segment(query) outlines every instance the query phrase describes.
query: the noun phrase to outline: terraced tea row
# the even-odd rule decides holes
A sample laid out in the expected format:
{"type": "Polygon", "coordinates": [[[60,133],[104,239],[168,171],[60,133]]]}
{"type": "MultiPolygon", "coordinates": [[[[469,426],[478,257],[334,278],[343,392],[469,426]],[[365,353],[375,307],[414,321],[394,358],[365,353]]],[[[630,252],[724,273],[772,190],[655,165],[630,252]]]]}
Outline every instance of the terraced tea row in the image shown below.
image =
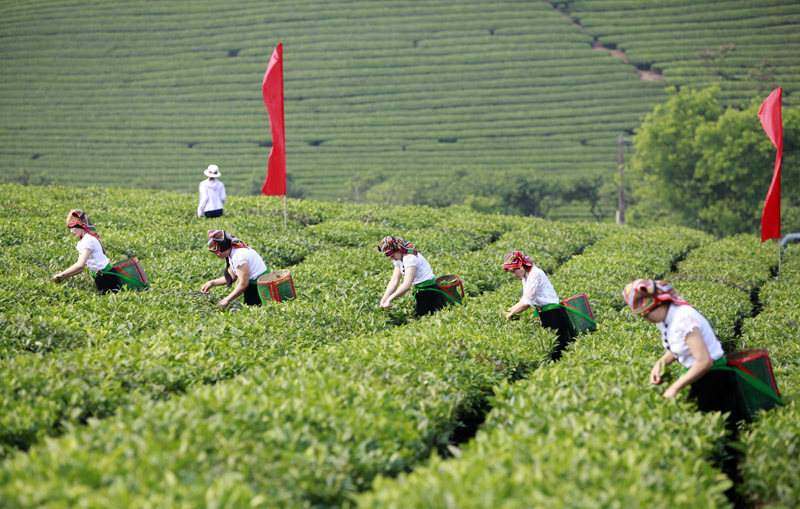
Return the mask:
{"type": "MultiPolygon", "coordinates": [[[[785,91],[797,90],[800,80],[796,48],[800,45],[797,28],[800,24],[800,9],[796,2],[780,1],[761,4],[736,0],[715,3],[711,10],[707,4],[678,1],[665,3],[651,0],[620,2],[612,0],[570,2],[571,16],[578,18],[586,31],[603,44],[624,51],[625,57],[638,68],[654,70],[662,74],[668,85],[701,89],[720,82],[723,100],[728,104],[747,106],[757,92],[762,99],[773,89],[783,85],[785,91]]],[[[785,96],[784,105],[793,105],[796,99],[785,96]]]]}
{"type": "Polygon", "coordinates": [[[252,193],[265,175],[269,136],[258,87],[270,51],[280,40],[285,43],[288,159],[295,183],[313,197],[343,196],[352,177],[374,170],[402,171],[425,181],[461,168],[510,169],[562,175],[608,174],[616,169],[617,134],[631,129],[664,95],[659,85],[641,82],[629,65],[591,50],[589,39],[545,3],[498,3],[490,9],[478,1],[382,6],[370,2],[272,3],[267,6],[244,1],[226,5],[225,11],[205,1],[188,7],[167,2],[145,8],[116,3],[95,6],[38,4],[9,7],[2,25],[5,73],[0,83],[2,116],[0,164],[36,173],[42,171],[61,183],[120,185],[135,168],[137,186],[194,191],[200,171],[212,160],[221,166],[232,194],[252,193]],[[49,69],[50,82],[41,81],[42,69],[49,69]]]}
{"type": "MultiPolygon", "coordinates": [[[[650,390],[646,375],[661,349],[656,328],[626,311],[617,312],[622,300],[617,297],[616,304],[601,308],[598,332],[580,338],[561,362],[538,369],[529,379],[498,388],[492,401],[493,409],[475,440],[456,453],[454,459],[432,458],[431,463],[397,479],[377,478],[371,491],[358,497],[360,507],[455,506],[488,507],[528,505],[573,505],[580,508],[600,501],[627,506],[725,506],[728,502],[723,492],[732,485],[708,460],[715,457],[725,435],[724,423],[719,414],[701,414],[685,403],[672,404],[660,397],[661,390],[650,390]]],[[[681,293],[711,319],[727,347],[735,347],[734,329],[751,310],[750,294],[769,279],[773,261],[769,248],[750,236],[710,243],[691,251],[675,273],[681,293]],[[753,282],[741,290],[725,283],[745,280],[753,282]],[[699,277],[701,267],[706,267],[705,278],[699,277]]],[[[595,279],[601,293],[616,293],[631,277],[627,267],[599,256],[594,260],[575,257],[565,268],[588,261],[607,277],[595,279]]],[[[637,275],[662,276],[672,264],[633,251],[629,258],[641,264],[637,275]]],[[[760,468],[751,485],[769,479],[784,490],[793,484],[785,475],[768,473],[760,468]]],[[[770,450],[780,466],[796,471],[796,461],[790,444],[789,450],[770,450]]],[[[797,498],[791,487],[781,496],[761,499],[790,505],[797,498]]],[[[794,442],[786,433],[784,441],[776,441],[776,429],[771,430],[772,444],[794,442]]],[[[613,241],[612,236],[589,248],[592,252],[613,241]]],[[[650,246],[649,253],[669,253],[650,246]]],[[[570,280],[570,270],[556,274],[570,280]]],[[[768,416],[779,416],[785,409],[777,409],[768,416]]]]}

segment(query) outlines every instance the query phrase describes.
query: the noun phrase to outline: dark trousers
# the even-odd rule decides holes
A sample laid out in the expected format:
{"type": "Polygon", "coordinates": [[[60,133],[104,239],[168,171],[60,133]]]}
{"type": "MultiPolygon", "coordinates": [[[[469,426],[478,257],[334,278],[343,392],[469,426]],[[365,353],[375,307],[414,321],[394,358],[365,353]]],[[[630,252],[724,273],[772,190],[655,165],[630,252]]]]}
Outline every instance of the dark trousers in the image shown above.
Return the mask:
{"type": "Polygon", "coordinates": [[[724,370],[710,370],[704,376],[690,385],[689,398],[695,400],[699,410],[703,412],[717,411],[730,413],[725,426],[733,433],[736,434],[736,423],[740,418],[737,401],[735,373],[724,370]]]}
{"type": "Polygon", "coordinates": [[[111,272],[105,272],[105,273],[97,275],[94,279],[97,290],[102,294],[105,294],[109,292],[119,292],[122,288],[122,284],[119,278],[111,272]]]}
{"type": "Polygon", "coordinates": [[[441,292],[434,290],[417,290],[415,297],[416,302],[415,307],[416,314],[419,316],[430,314],[444,307],[445,303],[444,297],[441,292]]]}
{"type": "Polygon", "coordinates": [[[206,218],[214,218],[219,217],[223,215],[223,209],[216,209],[218,210],[205,211],[204,214],[206,218]]]}
{"type": "Polygon", "coordinates": [[[245,290],[243,294],[245,304],[255,306],[261,306],[262,304],[261,299],[259,295],[256,281],[251,280],[249,284],[245,290]]]}
{"type": "Polygon", "coordinates": [[[567,346],[571,340],[569,321],[566,310],[562,307],[539,312],[540,319],[543,326],[556,331],[558,338],[558,342],[556,348],[551,356],[553,360],[559,360],[567,346]]]}
{"type": "MultiPolygon", "coordinates": [[[[726,422],[726,428],[730,433],[730,440],[738,440],[738,428],[737,423],[741,417],[738,407],[736,389],[736,376],[733,372],[722,370],[710,370],[704,376],[690,385],[689,398],[695,401],[700,411],[705,412],[719,411],[723,412],[729,412],[726,422]]],[[[744,506],[735,490],[737,484],[742,482],[741,474],[738,467],[738,462],[742,455],[739,449],[727,443],[724,448],[724,452],[718,460],[721,470],[734,482],[734,486],[727,490],[726,494],[735,507],[744,506]]]]}

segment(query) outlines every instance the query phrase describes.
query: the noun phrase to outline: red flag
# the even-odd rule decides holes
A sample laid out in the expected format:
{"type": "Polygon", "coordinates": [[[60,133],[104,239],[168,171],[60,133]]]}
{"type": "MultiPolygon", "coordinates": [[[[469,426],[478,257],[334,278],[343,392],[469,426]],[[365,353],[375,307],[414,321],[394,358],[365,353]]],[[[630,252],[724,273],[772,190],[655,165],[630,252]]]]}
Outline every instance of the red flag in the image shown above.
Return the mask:
{"type": "Polygon", "coordinates": [[[781,112],[781,104],[782,86],[772,92],[761,105],[758,113],[761,123],[777,150],[776,159],[773,177],[765,202],[761,220],[762,242],[768,239],[781,237],[780,230],[780,172],[783,149],[783,134],[781,112]]]}
{"type": "Polygon", "coordinates": [[[274,51],[265,74],[262,86],[263,99],[269,116],[272,139],[272,147],[268,162],[268,172],[262,190],[263,195],[286,195],[286,168],[285,145],[284,111],[283,73],[282,50],[281,42],[274,51]]]}

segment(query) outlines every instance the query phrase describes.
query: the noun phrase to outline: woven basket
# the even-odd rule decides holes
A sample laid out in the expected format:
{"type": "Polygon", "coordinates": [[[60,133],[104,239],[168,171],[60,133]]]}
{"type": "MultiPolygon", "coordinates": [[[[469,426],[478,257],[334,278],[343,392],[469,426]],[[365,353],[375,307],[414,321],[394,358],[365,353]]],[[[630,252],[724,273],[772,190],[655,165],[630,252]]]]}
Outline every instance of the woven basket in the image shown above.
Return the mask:
{"type": "Polygon", "coordinates": [[[761,348],[732,352],[726,356],[728,365],[729,366],[740,371],[737,375],[737,399],[741,413],[749,420],[760,410],[768,410],[778,404],[775,398],[764,391],[771,391],[779,400],[780,394],[775,379],[770,360],[768,350],[761,348]],[[753,379],[759,380],[762,384],[753,383],[753,379]]]}
{"type": "Polygon", "coordinates": [[[116,263],[112,265],[112,269],[126,277],[120,277],[120,281],[129,289],[140,290],[147,289],[150,283],[137,257],[132,257],[116,263]]]}
{"type": "Polygon", "coordinates": [[[269,301],[281,302],[285,300],[294,299],[296,296],[290,271],[286,269],[283,269],[272,272],[260,276],[257,280],[257,287],[262,303],[269,301]]]}
{"type": "Polygon", "coordinates": [[[562,305],[567,312],[570,324],[570,332],[573,337],[585,332],[595,332],[597,327],[586,292],[563,301],[562,305]]]}
{"type": "Polygon", "coordinates": [[[435,280],[437,287],[439,288],[455,301],[461,304],[465,296],[463,288],[463,282],[461,277],[452,273],[451,275],[447,275],[441,276],[435,280]]]}

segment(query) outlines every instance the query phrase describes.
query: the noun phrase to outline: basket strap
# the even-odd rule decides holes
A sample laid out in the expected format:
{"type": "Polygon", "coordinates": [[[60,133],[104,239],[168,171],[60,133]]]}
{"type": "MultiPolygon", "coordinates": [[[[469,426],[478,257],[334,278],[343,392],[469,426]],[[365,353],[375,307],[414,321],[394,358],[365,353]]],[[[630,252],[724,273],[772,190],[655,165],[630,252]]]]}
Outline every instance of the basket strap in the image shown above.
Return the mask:
{"type": "Polygon", "coordinates": [[[540,307],[540,312],[543,312],[562,307],[562,305],[557,303],[551,303],[540,307]]]}
{"type": "Polygon", "coordinates": [[[446,302],[449,304],[457,304],[461,302],[449,293],[436,285],[435,279],[429,279],[413,286],[413,295],[416,301],[416,296],[419,291],[437,291],[443,294],[446,302]]]}
{"type": "MultiPolygon", "coordinates": [[[[447,288],[444,288],[438,287],[441,291],[447,294],[447,296],[448,296],[455,301],[459,300],[458,299],[458,298],[450,293],[447,288]]],[[[462,294],[462,300],[463,298],[463,292],[462,294]]]]}
{"type": "Polygon", "coordinates": [[[594,319],[573,307],[567,304],[562,302],[562,305],[567,311],[577,315],[589,321],[594,325],[596,325],[596,323],[594,319]]]}
{"type": "Polygon", "coordinates": [[[95,278],[101,275],[105,272],[107,272],[111,270],[111,264],[109,263],[102,269],[96,272],[92,271],[92,277],[95,278]]]}
{"type": "Polygon", "coordinates": [[[113,267],[112,268],[110,263],[109,265],[97,272],[92,272],[92,277],[95,278],[101,275],[106,274],[112,274],[124,282],[132,285],[144,288],[148,287],[150,283],[145,283],[134,278],[120,271],[113,267]]]}

